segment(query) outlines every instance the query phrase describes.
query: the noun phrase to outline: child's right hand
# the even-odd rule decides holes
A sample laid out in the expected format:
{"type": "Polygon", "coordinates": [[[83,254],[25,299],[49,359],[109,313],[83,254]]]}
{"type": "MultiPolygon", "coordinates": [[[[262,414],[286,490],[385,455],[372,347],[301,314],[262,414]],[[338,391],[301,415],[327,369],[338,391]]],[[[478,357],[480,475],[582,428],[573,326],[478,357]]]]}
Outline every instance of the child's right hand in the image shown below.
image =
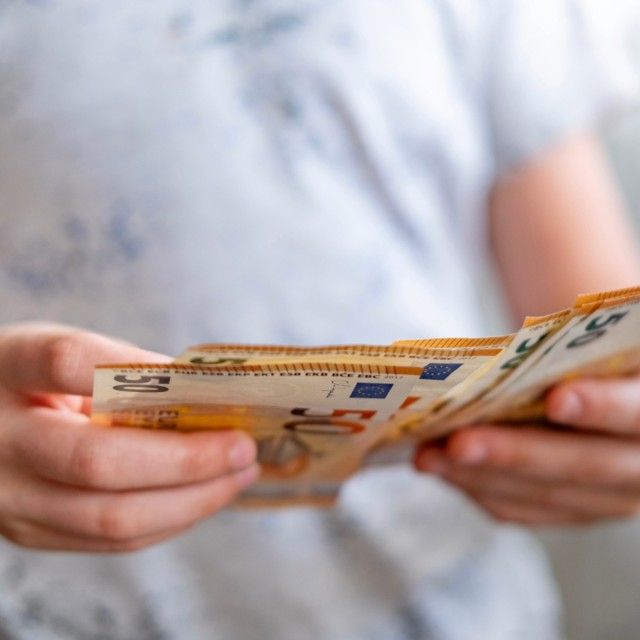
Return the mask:
{"type": "Polygon", "coordinates": [[[0,327],[0,534],[22,546],[40,549],[96,552],[137,550],[178,534],[224,507],[258,476],[255,442],[241,431],[180,433],[108,427],[92,423],[89,416],[94,364],[112,362],[165,362],[171,359],[103,336],[60,325],[46,324],[18,324],[0,327]]]}

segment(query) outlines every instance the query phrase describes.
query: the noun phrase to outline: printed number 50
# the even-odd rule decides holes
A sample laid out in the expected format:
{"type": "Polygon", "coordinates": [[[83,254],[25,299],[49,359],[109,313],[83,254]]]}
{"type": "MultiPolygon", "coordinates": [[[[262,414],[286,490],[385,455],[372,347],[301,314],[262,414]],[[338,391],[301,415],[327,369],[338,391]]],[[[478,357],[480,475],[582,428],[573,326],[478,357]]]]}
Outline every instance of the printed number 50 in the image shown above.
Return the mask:
{"type": "Polygon", "coordinates": [[[121,383],[113,387],[113,390],[129,392],[164,392],[169,390],[168,384],[170,383],[170,376],[140,376],[137,378],[130,378],[125,375],[117,375],[113,377],[115,381],[121,383]]]}
{"type": "Polygon", "coordinates": [[[571,341],[567,346],[568,349],[579,347],[590,343],[606,334],[608,326],[616,324],[626,316],[628,311],[618,313],[614,313],[605,318],[601,316],[595,318],[588,323],[584,334],[571,341]]]}

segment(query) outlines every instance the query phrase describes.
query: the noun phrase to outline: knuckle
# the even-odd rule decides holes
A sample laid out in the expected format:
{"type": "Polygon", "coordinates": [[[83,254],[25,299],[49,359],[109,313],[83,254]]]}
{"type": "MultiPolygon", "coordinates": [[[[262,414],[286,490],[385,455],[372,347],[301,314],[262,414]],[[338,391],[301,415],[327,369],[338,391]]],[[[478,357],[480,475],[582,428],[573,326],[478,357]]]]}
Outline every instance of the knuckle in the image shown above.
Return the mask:
{"type": "Polygon", "coordinates": [[[612,470],[606,462],[595,456],[580,456],[580,457],[568,463],[565,468],[565,477],[571,481],[581,485],[591,485],[595,482],[600,481],[605,481],[611,478],[612,474],[612,470]]]}
{"type": "Polygon", "coordinates": [[[198,480],[219,475],[228,471],[228,466],[223,464],[223,457],[219,448],[216,448],[213,452],[210,447],[199,446],[195,441],[184,442],[184,444],[177,453],[178,457],[178,469],[181,479],[186,480],[198,480]]]}
{"type": "Polygon", "coordinates": [[[83,341],[83,332],[79,331],[57,337],[48,345],[43,354],[43,364],[47,377],[55,385],[61,388],[65,387],[69,381],[74,379],[78,373],[81,361],[84,346],[83,341]]]}
{"type": "Polygon", "coordinates": [[[239,489],[233,481],[230,481],[208,501],[198,516],[198,520],[209,516],[216,513],[222,509],[227,505],[237,496],[239,489]]]}
{"type": "Polygon", "coordinates": [[[532,496],[536,504],[543,507],[563,507],[567,501],[567,495],[563,488],[550,485],[544,485],[542,486],[536,487],[534,495],[532,496]]]}
{"type": "Polygon", "coordinates": [[[527,441],[527,428],[521,428],[516,431],[492,427],[482,427],[468,433],[460,432],[457,438],[452,444],[454,451],[458,452],[480,448],[484,449],[484,458],[482,462],[488,465],[506,469],[519,468],[529,468],[531,464],[531,454],[528,447],[523,446],[527,441]]]}
{"type": "Polygon", "coordinates": [[[514,442],[508,440],[504,442],[496,442],[490,449],[490,462],[497,467],[507,469],[518,469],[525,470],[531,467],[530,453],[524,447],[518,446],[518,442],[514,442]]]}
{"type": "Polygon", "coordinates": [[[213,487],[207,491],[205,495],[195,502],[185,515],[183,522],[188,524],[188,526],[192,526],[196,523],[217,513],[231,502],[238,494],[239,488],[233,478],[226,479],[215,481],[213,487]]]}
{"type": "Polygon", "coordinates": [[[615,384],[608,384],[602,387],[594,383],[587,386],[586,391],[580,395],[583,406],[584,422],[592,427],[602,427],[607,431],[611,430],[633,434],[637,433],[640,429],[640,405],[637,401],[637,385],[633,384],[616,382],[615,384]]]}
{"type": "Polygon", "coordinates": [[[582,419],[579,424],[584,424],[585,426],[609,428],[617,430],[621,428],[620,422],[621,416],[620,407],[611,401],[608,395],[600,393],[582,393],[581,398],[583,404],[582,419]]]}
{"type": "Polygon", "coordinates": [[[95,488],[108,488],[110,484],[110,479],[113,465],[109,460],[103,447],[93,438],[83,438],[77,444],[71,456],[70,463],[70,471],[73,477],[79,482],[88,487],[95,488]]]}
{"type": "Polygon", "coordinates": [[[139,525],[135,516],[135,511],[128,506],[122,499],[115,498],[108,501],[99,509],[95,525],[96,533],[101,537],[110,542],[119,546],[127,545],[143,534],[139,529],[139,525]]]}

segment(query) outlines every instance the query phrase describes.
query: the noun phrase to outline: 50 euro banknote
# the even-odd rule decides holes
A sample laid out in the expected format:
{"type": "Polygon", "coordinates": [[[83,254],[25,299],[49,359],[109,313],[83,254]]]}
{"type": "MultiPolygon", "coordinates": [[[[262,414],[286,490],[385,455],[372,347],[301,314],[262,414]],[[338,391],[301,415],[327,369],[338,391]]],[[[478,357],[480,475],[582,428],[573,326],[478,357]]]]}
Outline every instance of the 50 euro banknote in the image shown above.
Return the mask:
{"type": "Polygon", "coordinates": [[[126,364],[97,367],[95,375],[93,418],[98,423],[115,426],[171,429],[185,431],[200,429],[245,429],[256,439],[263,472],[259,483],[243,496],[244,503],[297,503],[325,504],[333,502],[341,484],[361,466],[364,455],[381,437],[381,430],[409,393],[421,372],[420,368],[333,363],[302,362],[214,367],[178,363],[165,365],[126,364]]]}

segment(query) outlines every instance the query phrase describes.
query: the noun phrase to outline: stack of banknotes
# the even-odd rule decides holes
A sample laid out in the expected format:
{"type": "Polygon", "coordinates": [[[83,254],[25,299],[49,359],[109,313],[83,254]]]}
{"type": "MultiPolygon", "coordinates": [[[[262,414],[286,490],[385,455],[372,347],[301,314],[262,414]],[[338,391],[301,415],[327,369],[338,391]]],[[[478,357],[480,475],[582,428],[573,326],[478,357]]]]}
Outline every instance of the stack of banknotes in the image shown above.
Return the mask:
{"type": "Polygon", "coordinates": [[[129,363],[103,365],[96,367],[92,419],[105,425],[178,430],[243,428],[256,439],[262,471],[261,480],[241,496],[239,504],[255,506],[326,505],[334,503],[342,483],[364,466],[409,460],[418,442],[445,436],[456,429],[482,422],[520,423],[545,420],[543,398],[552,385],[580,376],[626,376],[640,371],[640,287],[579,296],[573,307],[547,316],[527,318],[517,334],[484,338],[451,338],[399,341],[387,346],[351,345],[311,347],[217,344],[194,345],[170,364],[129,363]]]}

